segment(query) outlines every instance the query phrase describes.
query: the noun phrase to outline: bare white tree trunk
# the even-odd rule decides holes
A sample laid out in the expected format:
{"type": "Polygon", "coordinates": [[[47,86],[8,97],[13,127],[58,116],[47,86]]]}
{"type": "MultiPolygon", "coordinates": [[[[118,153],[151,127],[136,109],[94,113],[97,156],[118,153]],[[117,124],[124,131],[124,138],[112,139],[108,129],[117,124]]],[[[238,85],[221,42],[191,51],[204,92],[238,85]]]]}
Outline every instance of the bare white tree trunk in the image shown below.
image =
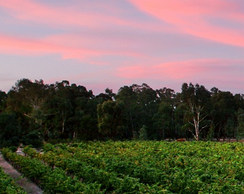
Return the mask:
{"type": "Polygon", "coordinates": [[[65,129],[65,118],[62,122],[62,133],[64,133],[65,129]]]}
{"type": "Polygon", "coordinates": [[[200,117],[202,109],[204,109],[200,106],[194,107],[191,103],[190,106],[191,112],[193,116],[192,117],[193,123],[190,122],[190,124],[194,126],[194,133],[190,130],[192,133],[196,141],[199,141],[200,131],[201,133],[202,129],[206,128],[208,126],[206,125],[200,128],[200,123],[206,118],[204,117],[202,118],[200,117]]]}
{"type": "Polygon", "coordinates": [[[73,139],[77,138],[76,137],[76,132],[74,130],[73,135],[73,139]]]}

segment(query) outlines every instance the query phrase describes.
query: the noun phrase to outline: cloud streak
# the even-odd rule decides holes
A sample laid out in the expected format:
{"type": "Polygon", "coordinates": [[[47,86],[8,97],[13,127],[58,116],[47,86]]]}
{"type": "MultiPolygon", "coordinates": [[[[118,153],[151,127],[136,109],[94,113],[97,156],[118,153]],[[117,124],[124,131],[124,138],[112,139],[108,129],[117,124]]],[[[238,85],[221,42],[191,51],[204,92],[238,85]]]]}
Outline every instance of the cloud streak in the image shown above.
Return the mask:
{"type": "Polygon", "coordinates": [[[81,60],[88,56],[100,55],[102,53],[97,51],[79,48],[74,48],[67,46],[60,45],[49,41],[43,40],[39,40],[23,38],[18,38],[4,35],[0,35],[0,49],[1,53],[9,54],[22,55],[36,55],[55,54],[59,54],[61,55],[63,59],[71,59],[73,58],[81,60]]]}
{"type": "MultiPolygon", "coordinates": [[[[124,11],[121,7],[117,7],[107,4],[106,5],[106,12],[101,12],[89,10],[79,10],[75,4],[73,6],[71,2],[69,6],[61,7],[63,6],[53,6],[31,0],[21,0],[23,1],[15,0],[9,0],[7,1],[0,1],[0,7],[5,10],[13,17],[15,17],[20,20],[29,21],[33,21],[33,22],[47,25],[52,28],[55,27],[62,27],[81,28],[79,27],[94,29],[105,29],[109,27],[114,26],[120,27],[121,26],[134,28],[139,29],[145,29],[145,25],[151,29],[154,29],[155,31],[164,30],[170,30],[165,26],[159,26],[157,22],[149,22],[142,19],[139,21],[132,18],[131,19],[120,17],[119,13],[124,11]]],[[[98,6],[103,7],[105,3],[93,2],[88,2],[92,6],[98,6]]],[[[83,5],[78,6],[82,7],[83,5]]]]}
{"type": "Polygon", "coordinates": [[[146,0],[130,0],[138,9],[153,16],[171,24],[177,28],[183,33],[210,40],[225,44],[244,47],[244,40],[243,31],[232,29],[219,25],[220,26],[214,25],[209,22],[209,18],[221,19],[234,22],[239,23],[240,27],[244,25],[244,15],[239,8],[238,4],[234,1],[218,0],[212,1],[208,0],[204,1],[184,0],[180,1],[174,0],[169,1],[165,0],[156,0],[152,1],[146,0]]]}
{"type": "Polygon", "coordinates": [[[58,54],[64,59],[74,59],[85,62],[86,61],[92,61],[90,57],[97,57],[107,55],[112,55],[135,56],[139,56],[140,54],[133,51],[129,51],[126,47],[122,47],[118,48],[117,47],[116,43],[110,44],[110,49],[108,46],[106,49],[106,41],[103,41],[98,44],[99,40],[95,40],[78,37],[74,35],[57,35],[44,38],[39,40],[35,39],[15,37],[6,35],[0,34],[0,52],[7,54],[23,55],[28,56],[35,55],[58,54]],[[91,45],[97,45],[97,48],[93,46],[91,45]]]}
{"type": "Polygon", "coordinates": [[[206,83],[217,83],[224,86],[237,87],[233,84],[243,80],[242,76],[244,60],[243,54],[244,40],[244,4],[239,0],[206,0],[202,1],[188,0],[136,0],[116,1],[110,0],[106,1],[98,0],[91,1],[87,0],[56,1],[30,0],[10,0],[6,1],[0,0],[0,22],[3,21],[3,26],[0,30],[0,65],[2,73],[6,76],[23,78],[32,75],[44,76],[47,80],[62,79],[69,78],[71,82],[84,83],[95,88],[102,87],[113,87],[117,88],[125,83],[130,84],[142,82],[159,86],[163,82],[172,83],[173,88],[178,84],[187,81],[206,83]],[[16,76],[9,75],[11,71],[16,76]]]}
{"type": "Polygon", "coordinates": [[[118,68],[117,75],[123,78],[132,79],[149,79],[151,78],[159,80],[171,79],[172,80],[204,80],[213,79],[217,78],[226,79],[228,75],[232,78],[231,74],[236,74],[236,78],[238,79],[242,77],[242,73],[240,73],[244,71],[244,65],[243,67],[244,60],[234,60],[212,59],[195,59],[197,60],[181,61],[168,62],[149,66],[145,65],[126,66],[118,68]]]}

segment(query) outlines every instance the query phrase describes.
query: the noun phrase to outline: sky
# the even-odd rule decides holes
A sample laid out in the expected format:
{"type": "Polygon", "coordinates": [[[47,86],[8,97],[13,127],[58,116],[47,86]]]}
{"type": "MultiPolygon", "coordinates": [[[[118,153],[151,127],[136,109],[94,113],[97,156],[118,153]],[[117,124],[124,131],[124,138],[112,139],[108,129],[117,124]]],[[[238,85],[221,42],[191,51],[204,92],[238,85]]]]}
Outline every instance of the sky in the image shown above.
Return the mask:
{"type": "Polygon", "coordinates": [[[113,89],[115,93],[121,86],[146,83],[154,89],[166,87],[179,91],[183,82],[203,85],[208,89],[216,87],[224,91],[230,91],[234,93],[244,93],[244,0],[238,0],[131,0],[4,0],[0,0],[0,89],[7,92],[19,79],[27,78],[33,81],[42,79],[48,84],[64,80],[84,86],[95,93],[103,92],[107,88],[113,89]]]}

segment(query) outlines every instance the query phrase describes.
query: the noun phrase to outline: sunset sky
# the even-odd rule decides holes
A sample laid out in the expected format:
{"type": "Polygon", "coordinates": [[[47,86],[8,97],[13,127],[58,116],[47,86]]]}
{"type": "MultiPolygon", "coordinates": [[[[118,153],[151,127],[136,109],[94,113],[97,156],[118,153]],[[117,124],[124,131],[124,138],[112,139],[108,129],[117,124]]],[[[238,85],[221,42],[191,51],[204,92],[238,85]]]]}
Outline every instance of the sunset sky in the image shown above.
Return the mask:
{"type": "Polygon", "coordinates": [[[179,91],[183,82],[189,82],[202,84],[210,89],[214,86],[222,90],[226,90],[236,93],[244,93],[244,0],[239,0],[0,0],[0,89],[7,92],[20,78],[38,79],[43,79],[45,83],[53,83],[57,81],[68,80],[91,89],[96,93],[103,92],[105,88],[112,88],[116,93],[119,87],[126,85],[146,83],[155,89],[166,87],[179,91]]]}

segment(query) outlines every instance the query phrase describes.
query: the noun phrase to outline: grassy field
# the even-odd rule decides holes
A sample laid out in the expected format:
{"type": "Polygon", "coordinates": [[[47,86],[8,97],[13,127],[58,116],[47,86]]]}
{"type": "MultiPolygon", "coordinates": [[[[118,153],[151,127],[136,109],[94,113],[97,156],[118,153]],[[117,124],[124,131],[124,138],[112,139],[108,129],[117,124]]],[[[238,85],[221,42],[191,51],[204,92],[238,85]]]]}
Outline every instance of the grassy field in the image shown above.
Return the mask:
{"type": "MultiPolygon", "coordinates": [[[[9,159],[23,174],[38,183],[47,192],[55,187],[59,192],[76,193],[82,192],[89,193],[161,193],[244,193],[244,144],[240,143],[198,142],[131,141],[119,142],[108,141],[106,142],[85,142],[69,144],[45,144],[42,152],[38,152],[34,149],[27,146],[24,150],[27,156],[19,156],[6,149],[2,151],[5,157],[9,159]],[[48,182],[48,186],[44,187],[46,182],[48,182]],[[44,179],[52,179],[47,181],[44,179]],[[77,189],[79,185],[80,189],[77,189]]],[[[51,192],[58,192],[54,190],[51,192]]]]}

